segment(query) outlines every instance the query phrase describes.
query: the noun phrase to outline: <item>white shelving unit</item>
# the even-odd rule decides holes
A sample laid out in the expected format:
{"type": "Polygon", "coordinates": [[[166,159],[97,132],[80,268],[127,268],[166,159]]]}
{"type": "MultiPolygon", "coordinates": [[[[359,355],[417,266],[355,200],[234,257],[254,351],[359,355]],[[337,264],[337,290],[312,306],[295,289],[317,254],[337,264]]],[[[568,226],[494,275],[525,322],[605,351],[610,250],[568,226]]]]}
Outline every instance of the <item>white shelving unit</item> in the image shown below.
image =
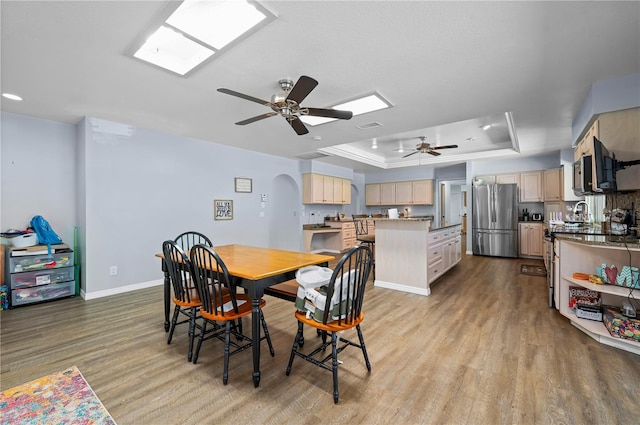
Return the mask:
{"type": "Polygon", "coordinates": [[[559,274],[561,278],[556,287],[556,305],[562,315],[568,318],[574,326],[601,343],[640,355],[640,343],[632,340],[612,337],[602,322],[578,318],[569,307],[569,287],[576,286],[600,292],[604,305],[620,306],[623,300],[630,295],[640,302],[640,289],[635,289],[614,285],[599,285],[583,280],[574,279],[572,275],[576,272],[596,274],[595,268],[603,263],[616,265],[620,269],[625,265],[632,265],[637,266],[640,262],[640,246],[634,245],[626,247],[622,246],[607,246],[582,242],[560,239],[559,248],[559,274]]]}

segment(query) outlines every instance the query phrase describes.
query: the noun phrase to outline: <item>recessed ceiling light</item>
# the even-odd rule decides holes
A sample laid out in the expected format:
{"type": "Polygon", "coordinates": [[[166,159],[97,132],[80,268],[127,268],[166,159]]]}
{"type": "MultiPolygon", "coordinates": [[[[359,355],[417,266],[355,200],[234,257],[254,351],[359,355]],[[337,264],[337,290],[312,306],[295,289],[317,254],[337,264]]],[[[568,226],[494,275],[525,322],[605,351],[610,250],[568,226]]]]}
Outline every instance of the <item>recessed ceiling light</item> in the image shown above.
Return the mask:
{"type": "Polygon", "coordinates": [[[490,128],[491,128],[491,124],[487,124],[483,126],[482,129],[486,131],[487,130],[490,128]]]}
{"type": "Polygon", "coordinates": [[[466,139],[466,140],[471,142],[476,140],[476,138],[474,137],[469,137],[467,138],[466,139]]]}
{"type": "Polygon", "coordinates": [[[19,96],[15,94],[9,93],[2,93],[2,96],[7,99],[15,101],[20,101],[24,100],[19,96]]]}
{"type": "MultiPolygon", "coordinates": [[[[249,2],[242,0],[216,1],[203,0],[184,0],[152,36],[135,52],[133,56],[183,76],[216,53],[227,49],[241,39],[247,37],[268,23],[275,20],[275,16],[257,2],[249,2]]],[[[173,2],[169,2],[171,8],[175,7],[173,2]]]]}
{"type": "MultiPolygon", "coordinates": [[[[331,109],[351,111],[354,117],[355,116],[392,107],[391,102],[389,102],[377,93],[374,93],[357,99],[332,106],[331,109]]],[[[304,123],[313,126],[337,120],[332,118],[316,117],[311,117],[307,115],[302,115],[301,119],[304,123]]]]}
{"type": "Polygon", "coordinates": [[[377,141],[378,140],[374,139],[373,138],[371,147],[372,149],[376,149],[378,148],[377,141]]]}

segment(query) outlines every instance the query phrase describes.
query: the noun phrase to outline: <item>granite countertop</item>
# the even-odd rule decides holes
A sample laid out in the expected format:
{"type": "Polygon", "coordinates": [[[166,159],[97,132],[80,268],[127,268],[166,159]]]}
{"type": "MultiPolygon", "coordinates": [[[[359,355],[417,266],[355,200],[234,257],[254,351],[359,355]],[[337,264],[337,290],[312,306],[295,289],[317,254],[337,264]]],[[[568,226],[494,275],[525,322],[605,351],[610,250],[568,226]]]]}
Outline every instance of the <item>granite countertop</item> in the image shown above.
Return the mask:
{"type": "Polygon", "coordinates": [[[374,218],[375,221],[433,221],[435,217],[431,216],[414,216],[405,218],[403,217],[395,219],[394,219],[386,217],[378,218],[374,218]]]}
{"type": "Polygon", "coordinates": [[[549,232],[552,237],[591,245],[618,247],[626,247],[640,249],[640,239],[634,236],[605,233],[598,227],[587,227],[567,228],[563,226],[549,226],[549,232]]]}

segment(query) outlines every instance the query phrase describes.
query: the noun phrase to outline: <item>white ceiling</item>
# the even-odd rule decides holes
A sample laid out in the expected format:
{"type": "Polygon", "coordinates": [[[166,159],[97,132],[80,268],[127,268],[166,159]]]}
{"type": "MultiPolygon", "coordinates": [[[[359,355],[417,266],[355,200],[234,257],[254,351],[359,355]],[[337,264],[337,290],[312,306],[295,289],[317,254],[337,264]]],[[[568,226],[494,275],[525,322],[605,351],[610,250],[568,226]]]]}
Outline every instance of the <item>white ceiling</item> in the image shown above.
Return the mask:
{"type": "Polygon", "coordinates": [[[89,116],[291,158],[321,150],[352,158],[326,157],[320,160],[364,171],[422,164],[439,165],[508,154],[535,155],[571,147],[571,125],[592,83],[640,72],[640,2],[565,2],[305,1],[266,1],[261,3],[279,17],[260,31],[209,62],[185,78],[154,68],[131,57],[130,52],[167,10],[168,1],[1,1],[1,90],[22,95],[23,103],[2,99],[2,111],[73,123],[89,116]],[[279,89],[277,81],[286,77],[294,81],[302,74],[319,80],[319,85],[301,104],[321,108],[376,91],[393,104],[393,108],[313,127],[308,135],[300,136],[278,115],[242,127],[233,123],[270,111],[267,107],[215,91],[220,86],[266,100],[279,89]],[[458,149],[440,150],[440,157],[417,153],[403,160],[398,148],[413,149],[423,135],[430,144],[458,144],[458,149]],[[508,111],[513,118],[517,140],[511,140],[504,121],[508,111]],[[489,121],[496,126],[485,133],[479,127],[489,121]],[[376,122],[382,126],[364,130],[357,127],[376,122]],[[375,137],[379,148],[374,151],[369,148],[375,137]]]}

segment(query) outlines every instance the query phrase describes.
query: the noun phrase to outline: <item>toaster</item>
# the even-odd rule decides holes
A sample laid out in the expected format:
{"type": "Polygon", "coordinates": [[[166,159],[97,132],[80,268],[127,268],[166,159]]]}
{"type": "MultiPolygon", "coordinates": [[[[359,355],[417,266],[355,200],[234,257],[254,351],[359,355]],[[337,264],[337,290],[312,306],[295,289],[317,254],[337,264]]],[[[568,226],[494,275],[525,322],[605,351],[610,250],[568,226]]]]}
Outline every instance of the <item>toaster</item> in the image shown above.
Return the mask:
{"type": "Polygon", "coordinates": [[[542,213],[532,213],[531,216],[532,221],[541,221],[543,220],[543,216],[542,213]]]}

